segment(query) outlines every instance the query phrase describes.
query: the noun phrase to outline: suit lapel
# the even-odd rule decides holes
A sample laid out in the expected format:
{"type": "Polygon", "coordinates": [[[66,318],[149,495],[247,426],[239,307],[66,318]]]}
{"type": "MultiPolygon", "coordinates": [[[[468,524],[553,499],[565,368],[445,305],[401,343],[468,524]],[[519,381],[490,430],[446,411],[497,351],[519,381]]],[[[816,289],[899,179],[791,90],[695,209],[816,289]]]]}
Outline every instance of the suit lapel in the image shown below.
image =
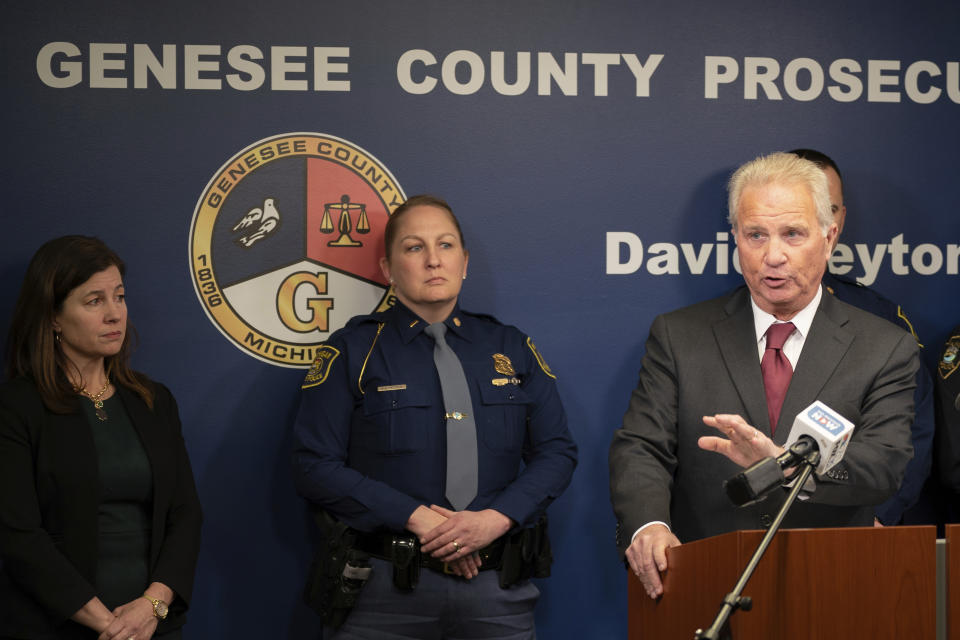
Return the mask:
{"type": "Polygon", "coordinates": [[[753,315],[749,297],[749,291],[745,286],[733,293],[725,308],[728,316],[715,324],[713,329],[719,350],[730,378],[734,385],[747,414],[743,416],[746,421],[767,435],[771,433],[767,411],[766,402],[755,337],[753,315]]]}
{"type": "Polygon", "coordinates": [[[795,416],[820,395],[823,388],[832,375],[852,343],[853,335],[843,327],[848,321],[848,316],[832,296],[824,293],[818,310],[815,316],[792,378],[783,405],[775,439],[778,444],[783,444],[786,440],[795,416]]]}

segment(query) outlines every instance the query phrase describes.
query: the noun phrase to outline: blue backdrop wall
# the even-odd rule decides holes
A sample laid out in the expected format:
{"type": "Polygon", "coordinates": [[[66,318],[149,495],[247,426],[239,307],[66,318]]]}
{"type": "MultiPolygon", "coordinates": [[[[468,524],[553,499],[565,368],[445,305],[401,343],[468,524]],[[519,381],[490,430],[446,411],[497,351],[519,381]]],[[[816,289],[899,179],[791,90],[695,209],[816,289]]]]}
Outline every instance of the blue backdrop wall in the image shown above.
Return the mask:
{"type": "MultiPolygon", "coordinates": [[[[170,386],[178,399],[206,517],[195,597],[186,638],[317,638],[318,621],[299,599],[314,536],[305,506],[294,493],[289,466],[290,432],[303,370],[266,357],[243,321],[279,341],[284,330],[252,317],[258,308],[273,308],[279,281],[315,251],[309,223],[337,198],[315,200],[299,186],[320,166],[336,172],[363,155],[380,180],[365,192],[372,232],[380,229],[393,194],[433,192],[448,199],[461,218],[472,258],[461,301],[466,308],[490,313],[529,332],[556,373],[582,458],[571,487],[551,509],[556,562],[537,614],[544,638],[618,638],[626,634],[625,574],[616,556],[607,490],[607,445],[624,412],[653,316],[720,293],[740,282],[725,221],[725,181],[735,166],[761,153],[804,146],[829,152],[845,172],[848,221],[834,266],[902,303],[931,354],[958,320],[960,101],[959,4],[927,1],[811,2],[576,1],[241,2],[37,2],[5,7],[0,34],[3,140],[0,187],[6,232],[0,238],[0,322],[4,331],[29,256],[47,238],[67,233],[97,234],[126,258],[130,316],[142,335],[135,365],[170,386]],[[266,200],[254,179],[280,190],[281,231],[245,252],[229,242],[233,222],[266,200]],[[289,163],[243,164],[244,158],[294,132],[313,132],[356,153],[339,160],[313,136],[288,137],[312,141],[305,175],[289,163]],[[249,186],[247,204],[229,200],[230,185],[249,186]],[[210,197],[224,178],[222,210],[210,197]],[[252,250],[283,245],[270,259],[252,250]]],[[[375,306],[384,287],[351,264],[330,270],[331,330],[351,304],[375,306]]],[[[288,313],[309,320],[315,284],[293,290],[288,313]]],[[[325,329],[316,326],[289,339],[321,339],[325,329]]]]}

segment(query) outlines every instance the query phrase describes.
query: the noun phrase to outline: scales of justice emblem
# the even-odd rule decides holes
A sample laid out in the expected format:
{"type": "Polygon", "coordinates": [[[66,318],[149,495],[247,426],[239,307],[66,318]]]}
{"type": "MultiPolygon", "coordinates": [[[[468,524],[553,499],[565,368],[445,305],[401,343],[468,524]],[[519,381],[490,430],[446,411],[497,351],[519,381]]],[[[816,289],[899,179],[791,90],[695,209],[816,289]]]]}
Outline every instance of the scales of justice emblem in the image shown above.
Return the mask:
{"type": "Polygon", "coordinates": [[[406,197],[391,173],[375,157],[351,142],[323,133],[288,133],[265,138],[241,150],[214,173],[198,201],[190,231],[190,260],[194,286],[208,318],[237,348],[258,359],[281,366],[308,368],[317,355],[318,346],[352,317],[388,308],[396,301],[379,267],[386,221],[406,197]]]}
{"type": "Polygon", "coordinates": [[[338,230],[340,235],[337,239],[328,242],[327,247],[362,247],[362,243],[353,239],[350,234],[354,228],[352,222],[351,211],[359,211],[359,217],[355,228],[357,234],[367,234],[371,231],[366,211],[366,204],[351,202],[349,194],[343,194],[339,202],[325,203],[320,228],[320,232],[324,234],[334,234],[331,211],[339,212],[338,230]]]}

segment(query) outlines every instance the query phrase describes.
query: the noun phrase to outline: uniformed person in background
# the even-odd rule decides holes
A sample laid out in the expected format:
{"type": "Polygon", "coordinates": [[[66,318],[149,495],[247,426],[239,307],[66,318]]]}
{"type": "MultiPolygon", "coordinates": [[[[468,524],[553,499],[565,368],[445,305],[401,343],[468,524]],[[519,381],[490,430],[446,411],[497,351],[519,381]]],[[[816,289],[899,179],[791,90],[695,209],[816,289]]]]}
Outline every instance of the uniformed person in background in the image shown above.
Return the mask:
{"type": "Polygon", "coordinates": [[[936,415],[936,431],[935,442],[937,474],[944,494],[942,502],[944,508],[943,519],[947,522],[960,522],[960,324],[952,330],[943,346],[935,375],[936,415]]]}
{"type": "Polygon", "coordinates": [[[333,638],[535,638],[533,610],[540,591],[526,578],[548,575],[550,555],[543,518],[546,507],[568,486],[578,457],[551,371],[527,335],[490,317],[461,310],[458,298],[469,260],[458,221],[446,201],[430,196],[412,196],[389,219],[385,232],[386,255],[380,264],[395,293],[396,303],[387,311],[356,317],[324,343],[304,383],[295,429],[294,463],[298,492],[323,513],[318,520],[325,530],[314,573],[324,586],[312,585],[328,627],[338,625],[333,638]],[[330,617],[339,597],[352,611],[330,617]]]}
{"type": "MultiPolygon", "coordinates": [[[[917,503],[931,470],[934,433],[933,387],[929,372],[921,366],[917,374],[917,386],[914,394],[915,416],[911,428],[911,439],[914,451],[913,458],[909,461],[899,491],[889,499],[875,508],[875,525],[880,526],[901,524],[905,512],[917,503]]],[[[833,274],[827,269],[823,279],[824,289],[842,301],[879,316],[899,326],[913,335],[919,345],[919,338],[901,307],[874,290],[861,284],[854,280],[833,274]]],[[[814,163],[826,174],[832,209],[838,229],[834,250],[844,227],[846,208],[844,203],[842,178],[837,164],[827,154],[811,149],[796,149],[790,152],[814,163]]]]}

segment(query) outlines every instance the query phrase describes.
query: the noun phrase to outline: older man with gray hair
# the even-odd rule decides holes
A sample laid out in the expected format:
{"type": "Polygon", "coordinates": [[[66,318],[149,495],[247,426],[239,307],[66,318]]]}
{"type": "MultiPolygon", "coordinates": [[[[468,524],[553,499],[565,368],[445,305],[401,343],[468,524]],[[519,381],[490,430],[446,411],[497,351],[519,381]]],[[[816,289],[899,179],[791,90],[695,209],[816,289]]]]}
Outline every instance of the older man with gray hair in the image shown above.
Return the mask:
{"type": "Polygon", "coordinates": [[[843,461],[817,480],[810,498],[794,505],[784,527],[869,526],[873,521],[873,508],[896,491],[912,451],[910,441],[915,373],[919,365],[916,341],[896,326],[822,293],[821,281],[837,234],[825,174],[813,163],[789,153],[773,153],[740,166],[729,182],[729,217],[746,286],[721,297],[656,317],[652,324],[636,387],[621,427],[614,434],[609,456],[611,498],[617,521],[617,546],[651,598],[662,594],[661,572],[667,569],[666,548],[732,530],[768,527],[787,495],[780,490],[747,507],[733,507],[723,490],[721,482],[760,459],[781,454],[795,415],[818,399],[856,425],[843,461]]]}

